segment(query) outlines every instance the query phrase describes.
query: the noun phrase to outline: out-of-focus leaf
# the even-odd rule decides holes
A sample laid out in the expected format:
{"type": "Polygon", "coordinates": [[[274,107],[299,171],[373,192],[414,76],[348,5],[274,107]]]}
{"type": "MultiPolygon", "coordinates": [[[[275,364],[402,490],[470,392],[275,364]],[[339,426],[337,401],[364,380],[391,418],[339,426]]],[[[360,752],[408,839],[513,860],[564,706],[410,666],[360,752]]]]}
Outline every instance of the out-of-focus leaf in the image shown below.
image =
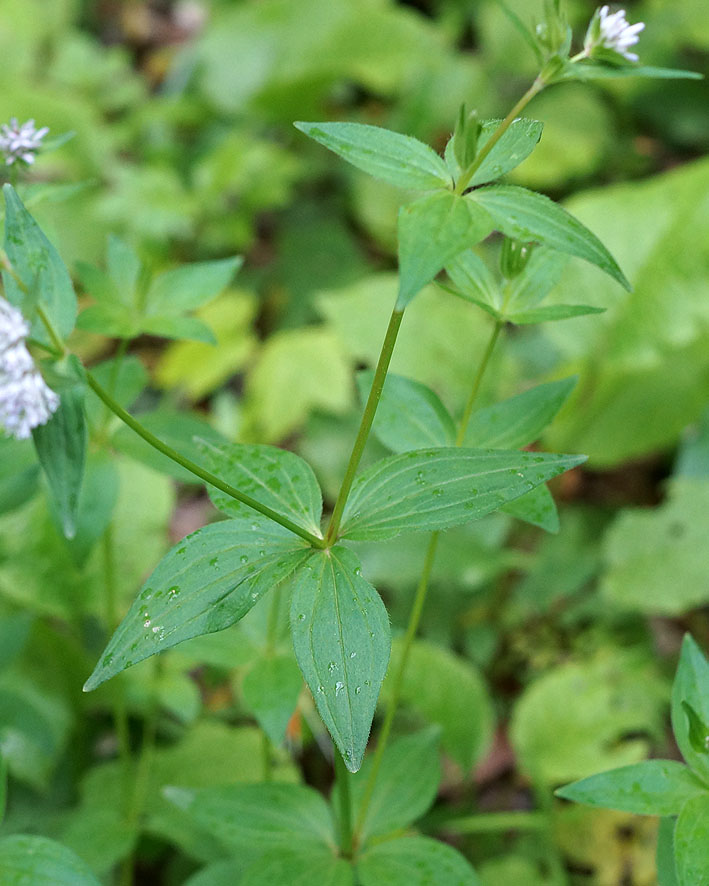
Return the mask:
{"type": "Polygon", "coordinates": [[[354,886],[355,880],[350,862],[338,857],[334,852],[324,847],[313,849],[293,847],[281,850],[269,850],[256,862],[248,868],[240,882],[241,886],[271,886],[275,883],[287,882],[293,886],[310,886],[314,883],[324,886],[354,886]]]}
{"type": "Polygon", "coordinates": [[[288,723],[295,710],[303,683],[302,676],[295,660],[286,654],[269,657],[263,657],[256,661],[245,676],[241,687],[245,706],[251,710],[259,724],[274,744],[280,745],[284,740],[288,723]]]}
{"type": "Polygon", "coordinates": [[[665,817],[660,820],[658,834],[656,861],[658,886],[679,886],[674,857],[674,841],[675,819],[671,817],[665,817]]]}
{"type": "Polygon", "coordinates": [[[672,690],[672,727],[678,745],[686,762],[705,784],[709,784],[709,748],[706,735],[703,748],[696,749],[697,742],[693,734],[693,722],[686,709],[689,705],[702,724],[709,724],[709,664],[695,641],[688,633],[684,639],[679,663],[672,690]]]}
{"type": "Polygon", "coordinates": [[[230,258],[212,262],[201,262],[189,264],[161,273],[152,279],[146,295],[146,303],[148,314],[157,316],[181,314],[198,308],[215,298],[229,283],[243,262],[242,258],[230,258]]]}
{"type": "Polygon", "coordinates": [[[361,886],[380,886],[385,883],[395,886],[425,886],[430,883],[444,883],[448,886],[479,886],[480,881],[473,869],[464,857],[449,845],[424,836],[409,836],[383,842],[366,851],[358,860],[357,871],[361,886]]]}
{"type": "Polygon", "coordinates": [[[520,497],[504,505],[501,510],[505,513],[531,524],[539,527],[550,533],[555,533],[559,531],[559,518],[554,500],[547,486],[542,484],[520,497]]]}
{"type": "Polygon", "coordinates": [[[0,840],[0,877],[6,886],[61,886],[99,886],[99,882],[85,863],[73,852],[55,841],[39,836],[13,835],[0,840]]]}
{"type": "Polygon", "coordinates": [[[709,857],[706,850],[709,840],[709,792],[687,801],[677,820],[674,835],[674,847],[677,878],[680,886],[696,886],[709,882],[709,857]]]}
{"type": "Polygon", "coordinates": [[[36,455],[31,442],[16,440],[12,438],[0,438],[0,515],[12,511],[19,507],[32,497],[37,490],[39,471],[36,455]]]}

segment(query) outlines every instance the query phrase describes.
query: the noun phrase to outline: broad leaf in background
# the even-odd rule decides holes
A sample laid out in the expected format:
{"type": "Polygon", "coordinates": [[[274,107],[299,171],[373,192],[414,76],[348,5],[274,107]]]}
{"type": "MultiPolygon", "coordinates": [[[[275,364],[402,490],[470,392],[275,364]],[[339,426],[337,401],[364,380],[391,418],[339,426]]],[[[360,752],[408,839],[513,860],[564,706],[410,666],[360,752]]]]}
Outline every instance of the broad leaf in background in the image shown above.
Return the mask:
{"type": "Polygon", "coordinates": [[[678,745],[686,762],[703,782],[709,786],[709,749],[707,745],[707,732],[709,725],[709,664],[695,641],[688,633],[684,638],[680,659],[672,690],[672,706],[671,711],[673,732],[678,745]],[[697,741],[695,720],[698,720],[704,733],[704,742],[697,741]],[[693,714],[687,711],[688,706],[693,714]]]}
{"type": "Polygon", "coordinates": [[[606,652],[590,662],[568,662],[531,682],[515,706],[511,726],[511,739],[522,768],[540,785],[554,785],[594,774],[599,770],[636,763],[647,754],[649,743],[642,735],[660,735],[665,699],[666,687],[650,662],[622,652],[606,652]]]}
{"type": "MultiPolygon", "coordinates": [[[[228,444],[217,446],[205,442],[200,446],[209,469],[223,480],[282,515],[286,516],[315,535],[321,536],[320,521],[322,510],[322,496],[312,468],[303,459],[291,452],[272,446],[257,444],[228,444]]],[[[251,509],[219,490],[209,487],[209,494],[216,508],[231,516],[247,516],[253,513],[251,509]]]]}
{"type": "Polygon", "coordinates": [[[674,849],[674,834],[676,819],[672,817],[665,817],[660,820],[658,831],[656,862],[658,886],[679,886],[677,878],[674,849]]]}
{"type": "Polygon", "coordinates": [[[333,851],[325,847],[293,847],[282,850],[269,850],[256,862],[247,869],[239,882],[239,886],[272,886],[277,883],[287,883],[291,886],[354,886],[355,882],[350,862],[337,856],[333,851]]]}
{"type": "Polygon", "coordinates": [[[605,534],[603,541],[604,572],[601,581],[601,592],[606,599],[619,608],[652,614],[677,615],[709,602],[709,552],[706,541],[709,530],[709,480],[705,477],[675,477],[669,485],[667,501],[652,509],[628,509],[621,512],[605,534]]]}
{"type": "Polygon", "coordinates": [[[0,840],[0,879],[4,886],[70,886],[101,886],[87,864],[73,852],[55,841],[39,836],[12,835],[0,840]]]}
{"type": "Polygon", "coordinates": [[[465,445],[472,447],[504,449],[516,449],[536,441],[542,432],[552,421],[569,396],[576,383],[575,376],[563,380],[540,385],[504,401],[478,410],[473,413],[466,432],[465,445]]]}
{"type": "Polygon", "coordinates": [[[315,851],[322,847],[333,849],[337,844],[330,810],[324,798],[312,788],[294,784],[261,783],[245,785],[231,785],[192,790],[171,787],[164,789],[167,798],[186,813],[191,820],[214,835],[233,854],[247,852],[260,855],[270,850],[288,849],[296,845],[315,851]]]}
{"type": "MultiPolygon", "coordinates": [[[[494,709],[483,677],[473,664],[441,647],[419,639],[412,645],[402,685],[401,696],[404,705],[418,714],[428,723],[441,727],[441,743],[445,751],[468,773],[486,752],[492,737],[494,725],[494,709]]],[[[392,660],[389,674],[397,673],[402,650],[402,639],[396,639],[392,646],[392,660]]],[[[391,680],[386,680],[382,688],[381,704],[385,707],[389,701],[391,690],[391,680]]]]}
{"type": "Polygon", "coordinates": [[[636,764],[597,774],[557,790],[555,795],[578,803],[630,812],[635,814],[669,816],[679,814],[687,801],[707,793],[709,789],[698,780],[687,766],[673,760],[647,760],[636,764]]]}
{"type": "Polygon", "coordinates": [[[510,237],[524,241],[535,241],[564,253],[581,258],[603,270],[628,290],[630,285],[613,257],[599,239],[587,228],[566,210],[545,196],[514,185],[492,185],[471,192],[466,199],[485,209],[492,220],[494,228],[510,237]]]}
{"type": "Polygon", "coordinates": [[[435,277],[440,270],[457,255],[484,239],[493,229],[495,225],[491,215],[479,205],[473,204],[467,199],[446,191],[427,195],[401,208],[398,218],[398,245],[400,282],[397,308],[402,311],[418,292],[435,277]]]}
{"type": "Polygon", "coordinates": [[[6,210],[4,247],[13,268],[27,289],[26,294],[8,272],[3,271],[2,278],[7,299],[19,307],[32,327],[32,335],[40,341],[52,344],[42,321],[35,317],[36,305],[41,305],[60,336],[65,337],[73,330],[77,311],[77,302],[69,274],[59,255],[22,203],[12,186],[6,183],[3,187],[6,210]]]}
{"type": "Polygon", "coordinates": [[[129,666],[189,638],[220,630],[236,622],[251,609],[261,596],[289,575],[308,555],[309,550],[299,538],[272,521],[255,513],[251,516],[211,524],[185,538],[166,555],[145,583],[126,616],[114,634],[84,689],[89,691],[129,666]]]}
{"type": "Polygon", "coordinates": [[[284,740],[288,723],[296,708],[303,683],[301,673],[296,662],[291,655],[273,655],[262,657],[255,662],[244,677],[241,688],[245,705],[254,715],[260,726],[275,745],[280,745],[284,740]]]}
{"type": "Polygon", "coordinates": [[[341,532],[343,536],[356,540],[371,540],[389,538],[402,532],[443,529],[480,518],[555,476],[583,462],[585,457],[497,450],[484,450],[447,447],[403,453],[383,459],[364,472],[355,482],[345,510],[341,532]]]}
{"type": "MultiPolygon", "coordinates": [[[[451,417],[435,392],[420,383],[389,372],[385,380],[372,430],[378,439],[393,452],[400,452],[434,446],[452,446],[455,441],[455,427],[451,417]]],[[[356,375],[361,401],[365,402],[370,390],[374,373],[370,370],[363,370],[356,375]]]]}
{"type": "Polygon", "coordinates": [[[325,552],[313,552],[297,571],[293,589],[291,607],[291,628],[296,657],[320,714],[349,770],[355,772],[359,769],[368,739],[381,684],[387,669],[391,645],[388,615],[376,589],[362,577],[359,561],[351,551],[342,547],[335,547],[325,552]]]}
{"type": "Polygon", "coordinates": [[[60,405],[48,422],[33,429],[32,434],[38,457],[47,478],[49,487],[63,533],[69,540],[75,536],[77,527],[77,515],[85,467],[88,435],[84,405],[85,388],[82,383],[77,383],[60,391],[60,405]]]}
{"type": "MultiPolygon", "coordinates": [[[[361,828],[361,840],[365,845],[370,836],[385,834],[408,827],[426,813],[435,800],[441,774],[438,748],[440,741],[441,728],[434,727],[394,740],[385,750],[380,769],[361,828]]],[[[372,758],[368,757],[361,769],[350,781],[353,820],[358,821],[358,814],[371,770],[372,758]]]]}
{"type": "Polygon", "coordinates": [[[679,886],[696,886],[709,882],[709,855],[706,850],[709,843],[709,792],[688,801],[678,817],[674,834],[674,844],[676,871],[679,886]]]}
{"type": "Polygon", "coordinates": [[[324,123],[296,122],[295,127],[358,168],[393,185],[407,189],[426,189],[451,188],[452,180],[445,163],[432,148],[412,137],[375,126],[346,122],[324,123]]]}
{"type": "Polygon", "coordinates": [[[39,468],[35,451],[31,441],[20,441],[10,437],[0,438],[0,515],[15,510],[35,495],[38,487],[39,468]]]}
{"type": "Polygon", "coordinates": [[[100,451],[89,453],[80,493],[75,524],[76,533],[67,543],[70,554],[79,567],[84,567],[95,545],[107,529],[112,517],[119,493],[119,476],[115,461],[105,452],[100,451]]]}
{"type": "Polygon", "coordinates": [[[361,886],[381,886],[385,883],[389,886],[427,886],[434,883],[446,884],[446,886],[480,886],[480,880],[466,859],[452,847],[439,841],[424,836],[406,836],[378,844],[358,858],[356,868],[361,886]]]}

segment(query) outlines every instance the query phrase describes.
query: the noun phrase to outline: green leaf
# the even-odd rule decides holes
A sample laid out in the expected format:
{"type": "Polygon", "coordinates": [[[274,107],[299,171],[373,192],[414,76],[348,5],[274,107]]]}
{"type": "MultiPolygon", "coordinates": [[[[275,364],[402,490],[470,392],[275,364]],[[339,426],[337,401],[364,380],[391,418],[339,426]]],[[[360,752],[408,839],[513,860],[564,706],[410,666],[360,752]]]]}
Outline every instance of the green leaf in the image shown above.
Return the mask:
{"type": "Polygon", "coordinates": [[[3,186],[6,208],[4,248],[14,269],[28,291],[27,295],[8,272],[3,272],[2,276],[7,299],[19,307],[28,321],[32,321],[32,335],[42,342],[50,343],[42,321],[35,317],[35,309],[38,303],[42,305],[60,336],[66,337],[74,327],[77,310],[77,302],[69,274],[57,251],[25,208],[17,194],[9,183],[3,186]]]}
{"type": "Polygon", "coordinates": [[[387,612],[375,588],[361,576],[359,561],[350,550],[337,546],[326,552],[314,552],[295,574],[291,608],[291,628],[296,657],[320,714],[349,770],[354,772],[359,769],[368,739],[380,687],[387,669],[391,642],[387,612]]]}
{"type": "Polygon", "coordinates": [[[314,852],[321,848],[335,848],[336,842],[330,810],[324,798],[312,788],[293,784],[262,783],[258,784],[231,785],[192,790],[168,787],[164,791],[167,798],[185,812],[191,820],[209,832],[231,853],[239,854],[244,851],[260,851],[289,849],[296,845],[314,852]]]}
{"type": "Polygon", "coordinates": [[[658,886],[679,886],[678,882],[674,857],[674,841],[675,819],[670,817],[661,818],[659,823],[656,862],[658,881],[658,886]]]}
{"type": "Polygon", "coordinates": [[[492,185],[472,191],[466,199],[484,208],[493,220],[494,227],[508,236],[525,241],[535,241],[557,250],[583,259],[597,266],[619,282],[625,289],[630,290],[630,285],[615,260],[598,238],[571,214],[545,196],[514,185],[492,185]]]}
{"type": "Polygon", "coordinates": [[[85,387],[77,384],[60,392],[60,405],[48,422],[33,429],[32,434],[38,457],[47,478],[53,502],[56,508],[64,535],[71,540],[76,534],[79,503],[85,467],[88,435],[84,405],[85,387]]]}
{"type": "Polygon", "coordinates": [[[308,555],[309,549],[292,533],[258,514],[248,518],[243,517],[209,525],[186,537],[163,558],[146,582],[112,638],[84,688],[88,692],[131,665],[190,638],[220,630],[236,622],[251,609],[261,596],[288,576],[308,555]]]}
{"type": "MultiPolygon", "coordinates": [[[[510,126],[483,161],[472,177],[469,186],[478,186],[497,179],[516,167],[525,160],[534,149],[541,138],[543,125],[540,121],[518,118],[510,126]]],[[[482,129],[478,143],[478,152],[482,149],[503,121],[496,119],[482,121],[482,129]]]]}
{"type": "Polygon", "coordinates": [[[107,249],[107,265],[108,273],[115,286],[121,302],[128,304],[133,304],[141,275],[141,261],[133,248],[120,238],[114,235],[109,235],[107,249]]]}
{"type": "Polygon", "coordinates": [[[675,738],[685,760],[694,772],[705,784],[709,785],[709,758],[706,742],[702,751],[697,751],[693,739],[693,722],[687,717],[686,704],[690,705],[699,720],[704,724],[709,723],[709,664],[691,635],[685,634],[679,663],[672,690],[672,725],[675,738]]]}
{"type": "Polygon", "coordinates": [[[559,529],[559,518],[555,502],[547,486],[542,484],[520,497],[504,505],[500,510],[523,521],[539,527],[550,533],[557,533],[559,529]]]}
{"type": "Polygon", "coordinates": [[[218,342],[213,332],[209,326],[197,318],[168,315],[152,315],[141,318],[137,332],[132,333],[130,338],[139,333],[152,335],[169,339],[195,341],[214,345],[218,342]]]}
{"type": "Polygon", "coordinates": [[[689,739],[693,748],[697,753],[704,754],[709,754],[709,727],[701,719],[695,710],[688,702],[683,700],[682,705],[688,721],[689,727],[689,739]]]}
{"type": "MultiPolygon", "coordinates": [[[[452,446],[455,440],[455,427],[452,419],[437,395],[431,389],[420,383],[390,372],[386,377],[372,429],[376,437],[393,452],[401,452],[430,446],[452,446]]],[[[371,387],[374,373],[370,370],[363,370],[357,374],[357,383],[362,401],[366,400],[371,387]]]]}
{"type": "Polygon", "coordinates": [[[61,886],[100,886],[99,882],[91,871],[87,864],[70,850],[55,841],[39,836],[13,835],[0,840],[0,880],[4,886],[61,886]]]}
{"type": "Polygon", "coordinates": [[[355,882],[351,865],[347,860],[337,857],[335,853],[323,847],[314,850],[306,848],[293,847],[288,849],[269,851],[256,862],[248,868],[239,882],[239,886],[273,886],[277,883],[287,883],[291,886],[354,886],[355,882]]]}
{"type": "Polygon", "coordinates": [[[667,499],[656,508],[633,508],[622,511],[604,535],[602,549],[604,567],[600,587],[603,598],[618,608],[651,614],[678,615],[709,601],[707,578],[709,567],[709,551],[705,542],[709,531],[709,480],[705,478],[680,478],[670,481],[667,499]]]}
{"type": "Polygon", "coordinates": [[[380,843],[362,855],[357,862],[357,872],[361,886],[427,886],[434,883],[449,886],[480,886],[480,881],[475,872],[464,857],[450,846],[427,837],[409,836],[380,843]]]}
{"type": "Polygon", "coordinates": [[[506,312],[505,319],[509,322],[519,325],[526,325],[563,320],[590,314],[603,313],[607,309],[584,305],[550,305],[526,311],[516,312],[506,312]]]}
{"type": "Polygon", "coordinates": [[[502,306],[502,299],[499,286],[483,260],[476,254],[470,250],[465,250],[445,265],[446,272],[459,291],[459,295],[479,305],[492,308],[497,316],[502,306]]]}
{"type": "Polygon", "coordinates": [[[639,763],[597,774],[557,790],[556,795],[565,799],[588,805],[645,815],[655,815],[666,816],[679,814],[687,801],[706,792],[706,788],[693,775],[686,765],[672,760],[647,760],[639,763]]]}
{"type": "MultiPolygon", "coordinates": [[[[419,639],[411,647],[401,691],[402,705],[420,715],[426,723],[438,725],[442,730],[441,739],[443,748],[467,773],[485,754],[491,741],[494,727],[494,709],[483,678],[475,665],[443,648],[419,639]]],[[[399,637],[393,644],[389,675],[397,674],[402,652],[402,641],[399,637]]],[[[383,685],[381,700],[383,706],[389,703],[393,677],[389,676],[383,685]]]]}
{"type": "Polygon", "coordinates": [[[215,298],[230,282],[243,263],[243,258],[235,257],[218,261],[194,263],[179,267],[160,274],[153,278],[148,289],[146,301],[148,315],[167,316],[179,314],[196,309],[215,298]]]}
{"type": "Polygon", "coordinates": [[[674,836],[674,846],[676,870],[679,886],[707,886],[709,882],[709,854],[706,849],[709,844],[709,792],[704,795],[691,799],[683,808],[677,820],[674,836]]]}
{"type": "MultiPolygon", "coordinates": [[[[271,446],[258,444],[228,444],[220,446],[205,443],[201,446],[208,468],[224,481],[283,515],[287,516],[304,528],[317,536],[321,536],[320,521],[322,510],[322,496],[312,468],[303,459],[291,452],[271,446]]],[[[210,497],[217,508],[228,515],[239,516],[251,514],[252,510],[219,490],[210,488],[210,497]]]]}
{"type": "Polygon", "coordinates": [[[39,467],[33,445],[28,441],[20,441],[13,438],[0,438],[0,515],[15,510],[35,495],[38,486],[39,467]]]}
{"type": "Polygon", "coordinates": [[[347,122],[333,123],[315,123],[295,122],[296,128],[334,152],[358,168],[395,186],[410,189],[420,189],[451,188],[452,182],[445,163],[430,147],[414,138],[374,126],[347,122]]]}
{"type": "MultiPolygon", "coordinates": [[[[120,405],[127,409],[132,406],[146,386],[148,381],[148,374],[140,360],[132,355],[127,355],[120,361],[110,359],[92,367],[92,373],[103,387],[112,391],[114,397],[120,405]]],[[[85,405],[89,427],[92,433],[98,433],[103,427],[104,421],[112,418],[112,414],[98,397],[94,396],[88,398],[85,405]]]]}
{"type": "Polygon", "coordinates": [[[102,536],[109,524],[117,501],[119,488],[119,477],[115,462],[108,453],[100,451],[89,455],[79,497],[74,536],[66,542],[74,562],[81,567],[85,565],[95,544],[102,536]]]}
{"type": "Polygon", "coordinates": [[[519,452],[446,447],[410,452],[392,456],[375,463],[355,481],[343,516],[342,535],[353,540],[373,540],[393,537],[401,532],[443,529],[480,518],[555,476],[583,462],[585,457],[519,452]]]}
{"type": "Polygon", "coordinates": [[[538,439],[542,432],[552,421],[570,394],[576,383],[575,376],[540,385],[504,401],[476,411],[469,422],[465,438],[466,446],[486,448],[513,449],[528,445],[538,439]]]}
{"type": "Polygon", "coordinates": [[[437,273],[457,255],[484,239],[493,230],[494,222],[489,213],[466,198],[447,192],[435,192],[401,208],[398,215],[399,290],[397,308],[402,311],[418,292],[435,277],[437,273]]]}
{"type": "MultiPolygon", "coordinates": [[[[361,829],[360,837],[364,845],[372,835],[385,834],[407,827],[426,813],[435,800],[441,775],[438,747],[440,742],[441,729],[436,726],[395,740],[385,750],[380,768],[361,829]]],[[[358,820],[358,814],[372,767],[372,758],[368,757],[359,772],[350,778],[353,815],[353,820],[358,820]]]]}
{"type": "Polygon", "coordinates": [[[0,752],[0,825],[2,825],[6,814],[7,796],[7,784],[8,778],[7,765],[3,756],[0,752]]]}
{"type": "Polygon", "coordinates": [[[278,655],[270,657],[263,657],[256,661],[245,676],[241,688],[245,705],[254,715],[260,726],[275,745],[280,745],[284,740],[288,723],[296,708],[303,681],[297,664],[291,655],[278,655]]]}
{"type": "Polygon", "coordinates": [[[641,77],[653,79],[703,79],[703,75],[698,72],[676,69],[638,65],[615,65],[617,66],[586,63],[574,63],[567,74],[568,78],[578,79],[586,81],[591,80],[636,77],[641,77]]]}
{"type": "MultiPolygon", "coordinates": [[[[207,441],[210,445],[219,446],[227,443],[226,439],[197,414],[161,407],[155,411],[137,414],[141,424],[167,444],[194,461],[199,463],[204,457],[201,441],[207,441]]],[[[202,483],[196,476],[156,450],[126,426],[120,425],[112,437],[112,446],[132,458],[154,469],[177,479],[184,483],[202,483]]]]}

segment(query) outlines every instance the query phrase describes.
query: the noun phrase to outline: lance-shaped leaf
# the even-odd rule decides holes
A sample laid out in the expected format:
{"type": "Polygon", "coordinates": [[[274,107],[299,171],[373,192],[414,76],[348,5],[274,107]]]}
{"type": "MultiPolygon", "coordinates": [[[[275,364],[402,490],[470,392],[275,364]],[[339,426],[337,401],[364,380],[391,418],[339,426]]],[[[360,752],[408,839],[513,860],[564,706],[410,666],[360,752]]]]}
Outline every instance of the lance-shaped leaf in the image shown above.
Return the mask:
{"type": "Polygon", "coordinates": [[[244,261],[241,257],[236,257],[217,261],[193,263],[163,272],[152,279],[146,297],[146,309],[148,315],[165,316],[179,314],[198,308],[216,297],[229,283],[244,261]]]}
{"type": "Polygon", "coordinates": [[[534,241],[585,260],[597,266],[615,279],[629,291],[630,285],[615,260],[598,238],[571,214],[544,195],[514,185],[492,185],[473,191],[467,195],[467,199],[486,210],[494,221],[494,228],[509,236],[524,241],[534,241]]]}
{"type": "Polygon", "coordinates": [[[406,836],[377,844],[360,856],[357,865],[358,880],[361,886],[427,886],[434,883],[449,886],[480,886],[480,881],[474,870],[463,856],[449,845],[427,837],[419,836],[406,836]]]}
{"type": "Polygon", "coordinates": [[[99,882],[87,864],[68,848],[52,840],[40,836],[12,835],[0,840],[0,882],[5,886],[99,886],[99,882]]]}
{"type": "Polygon", "coordinates": [[[501,510],[509,515],[528,523],[539,527],[550,533],[557,533],[559,529],[559,517],[554,499],[546,485],[542,484],[520,497],[504,505],[501,510]]]}
{"type": "Polygon", "coordinates": [[[466,198],[444,191],[425,196],[401,208],[399,212],[398,225],[400,285],[397,308],[402,311],[410,301],[446,264],[463,251],[484,239],[496,226],[489,212],[466,198]]]}
{"type": "Polygon", "coordinates": [[[292,654],[264,656],[255,662],[244,678],[241,689],[245,705],[254,715],[260,726],[275,745],[280,745],[285,737],[288,723],[295,710],[303,683],[301,674],[292,654]]]}
{"type": "Polygon", "coordinates": [[[355,482],[343,517],[342,536],[356,540],[372,540],[389,538],[406,531],[440,530],[480,518],[521,496],[540,484],[584,461],[586,457],[509,451],[450,448],[440,448],[404,453],[381,460],[367,470],[355,482]]]}
{"type": "MultiPolygon", "coordinates": [[[[60,335],[66,337],[73,329],[77,311],[77,302],[69,274],[57,251],[25,208],[12,186],[6,183],[3,187],[6,209],[4,246],[14,270],[28,291],[23,291],[11,274],[3,272],[3,282],[8,300],[19,307],[28,320],[32,320],[37,303],[41,304],[60,335]]],[[[37,317],[32,324],[32,335],[42,342],[49,343],[48,334],[42,322],[37,317]]]]}
{"type": "MultiPolygon", "coordinates": [[[[320,523],[322,508],[322,495],[313,471],[303,459],[291,452],[272,446],[257,444],[229,444],[218,446],[204,441],[201,446],[208,468],[229,484],[295,522],[317,536],[321,536],[320,523]]],[[[215,507],[228,515],[239,516],[252,513],[251,509],[219,490],[209,487],[209,493],[215,507]]]]}
{"type": "Polygon", "coordinates": [[[379,692],[389,659],[391,640],[387,612],[375,588],[362,577],[358,559],[350,550],[335,546],[330,551],[314,552],[295,574],[291,608],[291,628],[296,657],[320,714],[349,770],[354,772],[359,769],[367,742],[379,692]]]}
{"type": "Polygon", "coordinates": [[[506,313],[505,320],[517,325],[530,325],[545,322],[552,322],[592,314],[605,312],[605,308],[583,305],[550,305],[524,311],[506,313]]]}
{"type": "MultiPolygon", "coordinates": [[[[390,373],[386,377],[372,429],[377,438],[392,451],[399,452],[433,446],[451,446],[455,439],[455,426],[448,412],[434,391],[419,382],[390,373]]],[[[366,400],[372,383],[373,373],[370,369],[357,374],[357,382],[362,402],[366,400]]]]}
{"type": "Polygon", "coordinates": [[[89,691],[132,664],[193,637],[221,630],[241,619],[265,593],[293,572],[307,557],[310,550],[297,536],[275,523],[257,514],[208,525],[185,538],[166,555],[146,582],[110,642],[84,688],[89,691]]]}
{"type": "Polygon", "coordinates": [[[75,536],[81,488],[85,470],[88,435],[84,406],[85,387],[78,384],[60,391],[60,405],[48,422],[33,429],[32,433],[39,460],[46,475],[53,501],[64,535],[70,539],[75,536]]]}
{"type": "Polygon", "coordinates": [[[296,128],[323,145],[356,167],[395,186],[408,189],[423,189],[450,188],[452,184],[451,177],[443,160],[432,148],[414,138],[376,126],[346,122],[320,123],[295,122],[296,128]]]}
{"type": "Polygon", "coordinates": [[[688,767],[676,761],[666,760],[647,760],[639,763],[597,774],[568,785],[556,791],[557,796],[579,803],[638,814],[667,816],[679,814],[687,801],[706,792],[706,788],[692,773],[688,767]]]}
{"type": "MultiPolygon", "coordinates": [[[[475,186],[497,179],[518,166],[534,149],[541,138],[544,123],[535,120],[519,118],[512,123],[475,172],[469,184],[475,186]]],[[[487,120],[482,123],[482,127],[478,143],[478,153],[498,128],[502,120],[487,120]]]]}
{"type": "Polygon", "coordinates": [[[702,79],[703,75],[698,72],[679,69],[637,65],[606,65],[581,62],[569,66],[568,73],[563,79],[577,79],[586,81],[591,80],[636,77],[642,77],[652,79],[702,79]]]}
{"type": "Polygon", "coordinates": [[[471,447],[503,449],[515,449],[530,444],[536,440],[544,429],[553,419],[570,394],[576,383],[576,377],[570,377],[562,380],[539,385],[518,395],[486,408],[481,409],[474,413],[466,431],[465,444],[471,447]]]}
{"type": "Polygon", "coordinates": [[[560,280],[564,269],[569,260],[569,256],[556,250],[540,247],[536,247],[531,250],[531,255],[522,272],[506,283],[507,303],[506,316],[523,312],[534,308],[547,296],[560,280]]]}
{"type": "Polygon", "coordinates": [[[500,288],[484,261],[472,251],[466,250],[445,265],[446,272],[457,288],[457,294],[461,297],[471,301],[487,310],[490,309],[494,316],[498,316],[503,302],[500,288]]]}
{"type": "Polygon", "coordinates": [[[683,808],[677,820],[674,835],[675,864],[679,886],[703,886],[709,882],[709,853],[706,849],[709,845],[709,792],[688,801],[683,808]]]}
{"type": "Polygon", "coordinates": [[[684,638],[679,664],[673,685],[671,714],[673,731],[678,745],[686,762],[705,783],[709,786],[709,734],[704,734],[704,746],[698,741],[696,720],[703,724],[709,724],[709,664],[694,640],[688,633],[684,638]],[[688,707],[692,713],[688,713],[688,707]]]}

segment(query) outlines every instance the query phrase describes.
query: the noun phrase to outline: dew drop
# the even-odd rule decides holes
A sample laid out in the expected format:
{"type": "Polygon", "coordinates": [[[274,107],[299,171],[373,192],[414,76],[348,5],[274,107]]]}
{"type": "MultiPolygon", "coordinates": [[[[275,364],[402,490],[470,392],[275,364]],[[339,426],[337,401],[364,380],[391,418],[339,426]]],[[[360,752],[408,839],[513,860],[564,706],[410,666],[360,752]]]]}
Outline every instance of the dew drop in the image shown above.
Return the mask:
{"type": "Polygon", "coordinates": [[[344,689],[344,683],[340,681],[338,681],[335,685],[335,692],[336,698],[344,689]]]}
{"type": "Polygon", "coordinates": [[[180,590],[179,586],[173,586],[168,589],[168,595],[173,598],[180,594],[180,590]]]}
{"type": "Polygon", "coordinates": [[[359,695],[361,692],[361,686],[357,686],[355,689],[355,694],[359,695]]]}
{"type": "Polygon", "coordinates": [[[298,620],[301,621],[305,620],[305,614],[303,613],[299,613],[297,617],[298,620]]]}
{"type": "Polygon", "coordinates": [[[150,627],[151,623],[151,621],[149,618],[144,621],[144,627],[146,628],[150,627]]]}
{"type": "Polygon", "coordinates": [[[249,558],[248,557],[246,554],[240,556],[240,562],[243,564],[247,563],[249,558]]]}
{"type": "Polygon", "coordinates": [[[354,651],[352,652],[351,652],[349,657],[352,659],[356,657],[357,653],[354,651]]]}

